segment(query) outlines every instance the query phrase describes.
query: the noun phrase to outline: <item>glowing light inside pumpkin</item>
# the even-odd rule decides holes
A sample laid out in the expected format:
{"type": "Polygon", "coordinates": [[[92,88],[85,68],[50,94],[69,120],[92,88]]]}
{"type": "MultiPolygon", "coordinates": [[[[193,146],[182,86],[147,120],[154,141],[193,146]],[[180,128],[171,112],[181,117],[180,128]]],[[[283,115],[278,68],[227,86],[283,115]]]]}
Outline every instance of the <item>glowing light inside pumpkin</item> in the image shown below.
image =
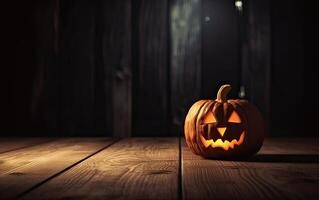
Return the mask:
{"type": "Polygon", "coordinates": [[[226,151],[230,150],[229,149],[229,148],[234,149],[235,145],[239,146],[240,145],[242,144],[244,140],[245,134],[246,133],[242,132],[238,141],[235,139],[233,139],[230,143],[228,140],[222,141],[221,139],[217,139],[215,142],[213,139],[207,140],[201,135],[200,134],[200,138],[201,140],[203,145],[207,148],[210,146],[213,148],[217,148],[218,147],[222,148],[226,151]]]}
{"type": "Polygon", "coordinates": [[[206,124],[210,123],[214,123],[217,122],[217,121],[212,112],[209,112],[206,116],[204,120],[205,125],[206,124]]]}
{"type": "Polygon", "coordinates": [[[222,138],[227,128],[225,127],[220,127],[216,129],[218,130],[218,131],[221,136],[222,138]]]}
{"type": "Polygon", "coordinates": [[[237,113],[234,111],[233,111],[228,121],[228,122],[235,123],[241,123],[241,120],[237,113]]]}

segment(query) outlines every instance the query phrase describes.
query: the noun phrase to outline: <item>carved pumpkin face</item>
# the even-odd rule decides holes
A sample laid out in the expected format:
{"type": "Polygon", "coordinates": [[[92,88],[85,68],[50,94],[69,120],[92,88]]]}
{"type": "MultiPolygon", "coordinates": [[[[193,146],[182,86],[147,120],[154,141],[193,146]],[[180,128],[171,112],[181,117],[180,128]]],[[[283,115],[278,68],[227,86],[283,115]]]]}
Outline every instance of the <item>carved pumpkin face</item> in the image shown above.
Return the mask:
{"type": "MultiPolygon", "coordinates": [[[[200,139],[203,144],[206,148],[222,148],[226,151],[233,149],[240,145],[244,142],[245,136],[245,128],[242,122],[241,118],[235,110],[228,106],[225,110],[226,113],[222,115],[218,115],[218,113],[216,117],[213,111],[209,111],[204,118],[201,127],[200,135],[200,139]],[[220,119],[217,117],[218,116],[220,117],[220,119]]],[[[223,107],[223,105],[219,105],[217,106],[223,107]]],[[[218,108],[214,110],[221,109],[218,108]]]]}
{"type": "Polygon", "coordinates": [[[216,100],[201,100],[197,102],[192,106],[187,115],[185,121],[185,132],[186,142],[193,152],[207,158],[230,158],[235,159],[251,155],[257,152],[260,148],[262,144],[264,136],[264,130],[263,121],[260,114],[256,108],[245,100],[227,100],[226,95],[230,89],[230,85],[223,85],[219,91],[216,100]]]}

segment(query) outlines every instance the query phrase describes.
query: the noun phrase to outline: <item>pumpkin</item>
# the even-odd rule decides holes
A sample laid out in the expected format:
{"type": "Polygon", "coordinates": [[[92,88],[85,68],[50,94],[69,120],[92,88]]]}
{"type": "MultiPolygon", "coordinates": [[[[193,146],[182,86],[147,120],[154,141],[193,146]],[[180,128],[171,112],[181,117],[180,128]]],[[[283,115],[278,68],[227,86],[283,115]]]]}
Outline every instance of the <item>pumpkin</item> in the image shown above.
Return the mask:
{"type": "Polygon", "coordinates": [[[261,115],[257,108],[246,100],[239,99],[227,100],[227,95],[231,89],[231,85],[222,85],[218,91],[216,100],[200,100],[192,105],[186,117],[184,127],[184,132],[187,145],[194,153],[206,158],[225,159],[239,159],[251,156],[259,151],[263,143],[265,132],[264,123],[261,115]]]}

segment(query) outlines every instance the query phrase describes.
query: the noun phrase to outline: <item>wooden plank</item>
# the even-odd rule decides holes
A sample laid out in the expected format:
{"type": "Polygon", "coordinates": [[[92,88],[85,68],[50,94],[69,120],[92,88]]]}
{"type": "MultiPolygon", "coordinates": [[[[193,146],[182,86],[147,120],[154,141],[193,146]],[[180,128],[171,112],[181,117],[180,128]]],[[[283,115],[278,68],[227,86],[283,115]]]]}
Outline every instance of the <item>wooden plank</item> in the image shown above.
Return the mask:
{"type": "Polygon", "coordinates": [[[239,90],[240,76],[240,55],[238,54],[238,50],[240,43],[239,39],[238,18],[235,7],[234,1],[215,0],[202,0],[201,23],[202,21],[202,62],[201,85],[201,97],[205,99],[214,99],[220,86],[223,84],[227,83],[232,85],[232,89],[227,97],[232,98],[236,98],[239,90]]]}
{"type": "Polygon", "coordinates": [[[71,169],[60,176],[55,178],[23,197],[23,199],[176,199],[178,194],[178,179],[179,157],[179,146],[177,138],[128,138],[113,145],[71,169]]]}
{"type": "MultiPolygon", "coordinates": [[[[35,82],[35,74],[37,69],[36,50],[37,37],[36,28],[36,23],[34,19],[36,15],[35,5],[35,1],[28,2],[9,1],[11,2],[3,2],[3,8],[1,20],[2,27],[1,36],[1,46],[2,52],[5,52],[1,59],[2,66],[1,69],[1,84],[0,88],[1,94],[0,106],[1,114],[1,135],[12,136],[26,136],[31,132],[35,135],[32,119],[32,109],[33,99],[32,95],[33,91],[33,86],[35,82]]],[[[41,17],[46,18],[45,14],[41,17]]]]}
{"type": "Polygon", "coordinates": [[[271,93],[270,95],[271,71],[271,53],[270,10],[270,0],[259,1],[250,0],[243,4],[244,14],[245,15],[243,20],[246,24],[241,24],[245,26],[243,31],[245,31],[244,36],[243,52],[242,81],[242,89],[243,95],[258,107],[267,123],[269,122],[270,101],[271,93]]]}
{"type": "Polygon", "coordinates": [[[258,154],[281,154],[279,155],[286,154],[311,155],[319,153],[319,145],[315,142],[319,140],[316,138],[268,138],[264,143],[264,144],[260,153],[258,154]]]}
{"type": "Polygon", "coordinates": [[[57,115],[58,121],[54,128],[58,129],[64,135],[74,135],[81,136],[85,135],[89,132],[99,136],[112,133],[116,136],[129,136],[131,131],[131,22],[131,5],[129,0],[108,2],[104,1],[85,1],[58,1],[58,19],[57,28],[58,50],[57,54],[58,60],[57,67],[49,74],[50,84],[53,88],[49,95],[54,95],[52,104],[58,108],[56,113],[51,113],[57,115]]]}
{"type": "Polygon", "coordinates": [[[32,133],[42,137],[44,131],[48,135],[55,135],[59,131],[59,103],[60,105],[59,97],[59,69],[58,60],[59,18],[59,0],[51,0],[45,1],[37,0],[33,2],[34,9],[33,14],[34,31],[36,36],[35,43],[35,56],[36,62],[35,64],[36,68],[34,72],[34,80],[33,80],[31,101],[29,106],[31,112],[30,118],[32,121],[32,133]]]}
{"type": "Polygon", "coordinates": [[[183,195],[184,199],[319,199],[318,187],[319,173],[319,153],[317,145],[319,139],[313,140],[307,140],[305,145],[299,148],[300,143],[298,139],[288,140],[278,140],[275,139],[266,141],[260,153],[248,161],[237,162],[213,160],[206,160],[193,154],[185,144],[183,140],[182,153],[183,195]]]}
{"type": "Polygon", "coordinates": [[[60,134],[66,136],[74,135],[81,136],[94,133],[99,136],[111,135],[112,133],[116,136],[129,136],[131,132],[131,50],[131,0],[115,1],[72,1],[50,0],[45,2],[37,0],[34,4],[35,10],[35,16],[31,19],[35,22],[36,43],[36,71],[32,89],[31,116],[33,128],[40,134],[43,130],[54,135],[60,134]]]}
{"type": "Polygon", "coordinates": [[[133,18],[132,27],[134,27],[132,40],[134,41],[132,55],[134,66],[133,89],[134,94],[133,105],[133,130],[134,136],[163,136],[168,135],[167,129],[169,116],[168,99],[168,29],[168,0],[155,1],[143,0],[132,0],[132,14],[133,18]]]}
{"type": "Polygon", "coordinates": [[[171,88],[170,93],[170,98],[171,114],[172,118],[171,123],[171,135],[181,133],[183,129],[182,128],[185,116],[189,108],[200,96],[201,72],[201,4],[201,0],[173,0],[170,5],[170,74],[170,84],[171,88]]]}
{"type": "Polygon", "coordinates": [[[306,109],[301,106],[308,101],[308,94],[316,90],[314,86],[317,81],[310,82],[312,76],[319,77],[317,73],[313,73],[313,70],[307,73],[307,65],[315,66],[314,62],[307,58],[308,54],[305,50],[307,49],[306,38],[311,38],[312,41],[315,37],[309,37],[308,31],[306,31],[306,21],[303,6],[306,4],[301,4],[297,1],[289,1],[290,6],[287,8],[287,1],[270,2],[271,16],[271,63],[270,116],[270,132],[275,136],[279,135],[288,137],[295,136],[318,136],[315,132],[306,122],[317,123],[311,119],[318,113],[313,109],[306,109]],[[289,99],[283,107],[278,99],[289,99]],[[290,98],[292,93],[295,98],[290,98]],[[308,80],[311,84],[307,84],[308,80]],[[282,83],[290,83],[284,85],[282,83]]]}
{"type": "Polygon", "coordinates": [[[131,0],[122,0],[120,1],[100,1],[101,4],[97,10],[99,14],[98,17],[97,36],[96,44],[98,57],[101,53],[101,58],[98,58],[96,73],[96,83],[98,97],[96,100],[97,105],[103,105],[101,106],[97,106],[96,111],[105,112],[106,116],[106,120],[103,124],[111,124],[113,136],[120,137],[126,137],[131,135],[131,105],[132,101],[131,96],[131,81],[132,83],[131,59],[131,0]],[[98,95],[100,92],[105,96],[101,98],[102,95],[98,95]]]}
{"type": "Polygon", "coordinates": [[[60,110],[59,116],[60,120],[60,133],[64,135],[78,135],[76,136],[87,135],[88,132],[96,134],[103,132],[97,132],[95,125],[95,94],[95,78],[94,80],[96,61],[96,48],[95,44],[96,40],[96,9],[97,5],[95,1],[82,0],[84,1],[60,1],[59,28],[59,69],[58,76],[54,78],[59,80],[59,84],[56,89],[58,92],[60,104],[59,106],[60,110]]]}
{"type": "Polygon", "coordinates": [[[64,170],[84,158],[91,155],[112,143],[110,139],[102,138],[70,138],[32,147],[27,149],[23,149],[2,154],[0,154],[0,199],[11,199],[35,186],[40,183],[64,170]]]}
{"type": "Polygon", "coordinates": [[[0,153],[5,153],[11,151],[18,150],[24,148],[25,148],[43,143],[48,142],[53,140],[53,138],[41,138],[35,137],[31,138],[13,137],[9,137],[5,138],[0,138],[0,153]]]}

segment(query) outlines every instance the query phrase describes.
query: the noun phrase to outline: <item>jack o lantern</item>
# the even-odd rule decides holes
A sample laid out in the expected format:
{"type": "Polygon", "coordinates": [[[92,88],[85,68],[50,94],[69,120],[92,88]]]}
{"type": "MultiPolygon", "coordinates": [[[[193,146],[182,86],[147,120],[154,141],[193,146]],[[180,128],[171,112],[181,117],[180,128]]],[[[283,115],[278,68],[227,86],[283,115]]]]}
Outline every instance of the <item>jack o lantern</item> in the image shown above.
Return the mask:
{"type": "Polygon", "coordinates": [[[184,131],[187,145],[193,152],[206,158],[227,159],[238,159],[250,156],[258,152],[262,145],[264,138],[264,122],[257,108],[246,100],[237,99],[233,100],[227,100],[226,97],[231,89],[231,85],[224,85],[219,88],[216,100],[200,100],[193,104],[188,113],[185,120],[184,131]]]}

